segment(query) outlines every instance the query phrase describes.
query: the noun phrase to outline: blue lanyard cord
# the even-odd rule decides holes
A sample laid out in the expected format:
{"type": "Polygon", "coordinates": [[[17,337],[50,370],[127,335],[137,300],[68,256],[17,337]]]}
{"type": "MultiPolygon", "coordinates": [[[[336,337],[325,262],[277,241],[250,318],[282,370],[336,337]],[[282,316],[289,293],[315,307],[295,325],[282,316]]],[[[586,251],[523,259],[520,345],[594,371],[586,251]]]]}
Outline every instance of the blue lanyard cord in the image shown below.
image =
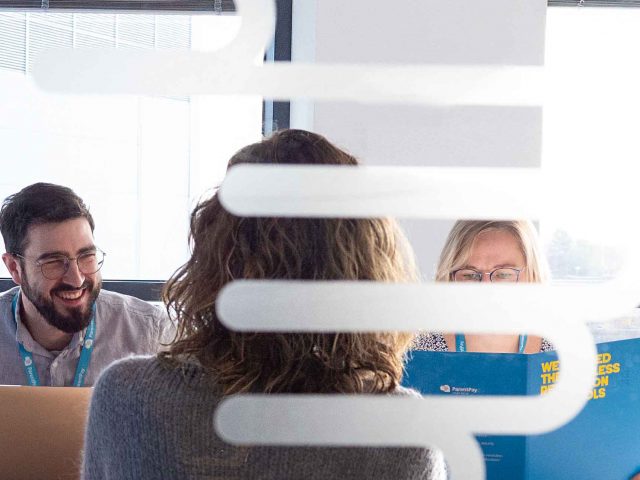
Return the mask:
{"type": "MultiPolygon", "coordinates": [[[[84,383],[91,359],[93,349],[96,330],[95,315],[95,302],[92,308],[92,315],[91,320],[86,330],[83,343],[83,346],[77,366],[73,382],[73,386],[78,387],[82,387],[84,383]]],[[[19,351],[22,359],[27,380],[31,386],[39,386],[41,385],[38,373],[31,352],[25,349],[24,345],[18,342],[19,351]]],[[[18,325],[18,304],[20,292],[17,292],[12,301],[12,311],[17,328],[18,325]]]]}
{"type": "MultiPolygon", "coordinates": [[[[466,352],[466,340],[465,335],[461,334],[456,334],[455,337],[456,348],[456,352],[466,352]]],[[[518,353],[523,354],[525,349],[527,341],[527,335],[520,335],[518,342],[518,353]]]]}

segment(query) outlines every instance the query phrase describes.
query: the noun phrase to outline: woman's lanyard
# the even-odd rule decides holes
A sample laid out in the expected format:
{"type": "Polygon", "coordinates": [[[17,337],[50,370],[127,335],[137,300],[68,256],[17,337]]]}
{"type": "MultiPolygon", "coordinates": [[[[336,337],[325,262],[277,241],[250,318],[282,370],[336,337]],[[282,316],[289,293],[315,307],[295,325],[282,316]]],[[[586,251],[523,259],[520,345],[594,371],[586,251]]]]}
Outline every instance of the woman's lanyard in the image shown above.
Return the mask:
{"type": "MultiPolygon", "coordinates": [[[[91,358],[96,330],[95,319],[95,302],[92,308],[92,316],[84,337],[83,347],[78,362],[73,383],[73,387],[82,387],[88,370],[91,358]]],[[[18,342],[19,351],[22,358],[25,373],[30,386],[41,386],[39,376],[31,353],[25,349],[22,343],[18,342]]],[[[12,301],[12,311],[17,327],[18,325],[18,304],[20,292],[17,292],[12,301]]]]}
{"type": "MultiPolygon", "coordinates": [[[[456,352],[466,352],[466,340],[465,335],[461,334],[456,334],[455,336],[456,348],[456,352]]],[[[527,335],[519,335],[518,346],[518,353],[522,354],[524,352],[527,341],[527,335]]]]}

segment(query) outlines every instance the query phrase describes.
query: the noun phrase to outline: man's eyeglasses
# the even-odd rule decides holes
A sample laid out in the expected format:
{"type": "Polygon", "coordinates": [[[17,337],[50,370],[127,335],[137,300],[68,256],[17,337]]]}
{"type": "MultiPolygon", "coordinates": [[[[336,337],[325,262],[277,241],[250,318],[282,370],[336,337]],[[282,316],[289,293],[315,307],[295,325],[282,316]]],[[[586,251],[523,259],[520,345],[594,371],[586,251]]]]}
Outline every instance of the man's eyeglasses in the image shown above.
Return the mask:
{"type": "Polygon", "coordinates": [[[520,273],[524,268],[520,269],[514,268],[498,268],[488,272],[482,272],[472,269],[462,269],[451,272],[451,279],[456,282],[481,282],[484,275],[488,275],[491,282],[518,282],[520,273]]]}
{"type": "MultiPolygon", "coordinates": [[[[85,275],[90,275],[98,272],[101,268],[104,262],[105,253],[99,249],[83,253],[74,258],[70,258],[66,256],[52,256],[42,260],[38,260],[34,262],[41,270],[43,276],[50,280],[57,280],[63,277],[69,269],[71,261],[76,261],[79,271],[85,275]]],[[[27,258],[19,254],[13,254],[13,255],[27,261],[27,258]]]]}

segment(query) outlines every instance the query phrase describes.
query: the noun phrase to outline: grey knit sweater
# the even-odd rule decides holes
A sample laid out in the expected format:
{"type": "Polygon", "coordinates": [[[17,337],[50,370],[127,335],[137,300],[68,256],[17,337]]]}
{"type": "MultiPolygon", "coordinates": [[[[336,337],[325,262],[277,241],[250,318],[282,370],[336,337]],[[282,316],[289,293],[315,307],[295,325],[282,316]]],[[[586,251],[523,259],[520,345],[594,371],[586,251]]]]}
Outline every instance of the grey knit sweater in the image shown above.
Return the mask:
{"type": "Polygon", "coordinates": [[[174,365],[154,357],[134,357],[115,363],[105,371],[96,384],[91,404],[85,444],[83,478],[87,480],[112,479],[316,479],[440,479],[445,469],[441,457],[427,450],[415,448],[244,447],[233,446],[218,439],[213,426],[213,413],[221,397],[214,379],[195,364],[174,365]]]}

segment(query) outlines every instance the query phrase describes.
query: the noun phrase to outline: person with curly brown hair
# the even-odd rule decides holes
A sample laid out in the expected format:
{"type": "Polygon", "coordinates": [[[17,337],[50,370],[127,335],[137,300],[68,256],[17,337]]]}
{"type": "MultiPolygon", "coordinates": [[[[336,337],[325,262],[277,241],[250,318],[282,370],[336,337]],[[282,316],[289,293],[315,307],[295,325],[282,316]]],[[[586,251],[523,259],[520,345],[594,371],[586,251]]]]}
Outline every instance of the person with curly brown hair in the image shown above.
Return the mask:
{"type": "MultiPolygon", "coordinates": [[[[163,293],[167,308],[177,322],[177,336],[167,352],[155,357],[137,357],[116,363],[103,374],[95,387],[87,429],[83,474],[85,479],[206,478],[286,479],[435,479],[444,474],[442,457],[425,448],[233,446],[219,438],[214,429],[214,411],[223,397],[240,393],[318,393],[418,395],[400,386],[405,352],[413,339],[410,333],[264,333],[231,331],[220,322],[215,307],[221,289],[234,279],[355,280],[386,282],[412,282],[417,278],[404,236],[392,219],[376,219],[237,217],[226,211],[215,194],[198,205],[191,215],[190,234],[193,255],[169,280],[163,293]]],[[[230,159],[229,168],[237,164],[292,164],[357,165],[357,160],[319,135],[301,130],[286,130],[240,150],[230,159]]]]}

